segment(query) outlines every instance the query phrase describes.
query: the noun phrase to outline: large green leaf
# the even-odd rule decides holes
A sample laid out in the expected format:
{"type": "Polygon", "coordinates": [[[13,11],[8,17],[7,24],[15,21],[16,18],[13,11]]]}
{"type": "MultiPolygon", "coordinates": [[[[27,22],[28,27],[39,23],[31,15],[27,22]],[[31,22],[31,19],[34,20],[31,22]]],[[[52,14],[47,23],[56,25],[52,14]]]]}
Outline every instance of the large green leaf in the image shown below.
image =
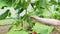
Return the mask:
{"type": "Polygon", "coordinates": [[[38,23],[36,23],[35,26],[34,25],[32,29],[34,29],[32,30],[38,33],[45,34],[49,34],[51,31],[52,33],[52,31],[54,27],[45,25],[38,23]]]}

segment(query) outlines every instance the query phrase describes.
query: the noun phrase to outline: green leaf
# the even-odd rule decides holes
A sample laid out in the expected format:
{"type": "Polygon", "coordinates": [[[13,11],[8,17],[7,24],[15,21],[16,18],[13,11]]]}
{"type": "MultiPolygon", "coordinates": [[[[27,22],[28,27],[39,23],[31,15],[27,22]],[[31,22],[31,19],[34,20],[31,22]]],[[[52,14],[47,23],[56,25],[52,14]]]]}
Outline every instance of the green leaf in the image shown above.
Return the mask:
{"type": "Polygon", "coordinates": [[[0,8],[2,8],[4,6],[12,6],[12,0],[0,0],[0,8]]]}
{"type": "Polygon", "coordinates": [[[15,26],[11,27],[13,28],[6,34],[27,34],[29,33],[23,30],[17,31],[19,30],[15,31],[14,28],[15,30],[15,26]]]}
{"type": "Polygon", "coordinates": [[[0,20],[4,19],[8,16],[9,10],[5,10],[7,11],[5,12],[1,15],[0,16],[0,20]]]}
{"type": "Polygon", "coordinates": [[[48,6],[50,5],[49,2],[46,0],[40,0],[35,3],[35,4],[37,8],[43,7],[44,8],[50,7],[48,6]]]}
{"type": "Polygon", "coordinates": [[[13,31],[13,30],[10,32],[6,34],[28,34],[28,33],[22,30],[23,31],[13,31]]]}
{"type": "Polygon", "coordinates": [[[53,32],[51,31],[55,28],[54,27],[45,25],[38,23],[36,23],[35,26],[34,25],[32,29],[34,29],[32,30],[38,33],[45,34],[45,33],[48,34],[51,32],[53,32]]]}
{"type": "Polygon", "coordinates": [[[53,18],[55,19],[59,19],[60,15],[60,13],[56,11],[54,11],[53,18]]]}

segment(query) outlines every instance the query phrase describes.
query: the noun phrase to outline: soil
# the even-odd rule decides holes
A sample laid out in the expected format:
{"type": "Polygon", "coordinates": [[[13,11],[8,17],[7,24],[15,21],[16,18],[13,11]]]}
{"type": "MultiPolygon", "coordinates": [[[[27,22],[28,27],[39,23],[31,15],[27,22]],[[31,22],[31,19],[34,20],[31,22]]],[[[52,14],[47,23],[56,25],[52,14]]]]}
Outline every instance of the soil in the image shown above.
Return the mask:
{"type": "Polygon", "coordinates": [[[8,31],[9,27],[11,27],[11,25],[7,25],[3,26],[0,26],[0,34],[6,34],[8,31]]]}

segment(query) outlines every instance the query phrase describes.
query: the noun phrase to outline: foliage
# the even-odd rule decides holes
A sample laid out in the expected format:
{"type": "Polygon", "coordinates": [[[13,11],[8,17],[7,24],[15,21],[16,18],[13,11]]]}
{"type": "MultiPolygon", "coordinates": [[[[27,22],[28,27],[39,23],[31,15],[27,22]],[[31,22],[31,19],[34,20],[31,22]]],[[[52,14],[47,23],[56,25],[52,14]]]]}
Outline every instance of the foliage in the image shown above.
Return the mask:
{"type": "Polygon", "coordinates": [[[34,31],[41,34],[48,34],[54,29],[52,28],[54,27],[45,25],[37,23],[36,23],[34,27],[33,25],[33,29],[32,27],[33,31],[34,31]]]}
{"type": "MultiPolygon", "coordinates": [[[[48,26],[48,25],[40,24],[35,21],[36,21],[30,18],[30,16],[35,15],[39,16],[39,17],[42,17],[42,18],[53,18],[53,19],[57,19],[60,20],[60,1],[56,1],[56,0],[50,0],[49,2],[48,0],[35,0],[33,1],[33,0],[0,0],[0,9],[2,10],[1,8],[4,7],[3,9],[7,9],[7,8],[10,10],[10,11],[7,12],[6,10],[2,11],[2,12],[4,12],[4,13],[1,14],[0,16],[0,20],[2,20],[3,19],[3,22],[5,20],[6,22],[3,23],[3,24],[6,23],[6,24],[9,24],[7,23],[8,21],[6,19],[7,19],[7,17],[10,17],[8,19],[10,24],[12,24],[12,27],[9,29],[9,32],[7,34],[29,34],[29,32],[28,31],[32,30],[32,31],[36,31],[37,32],[37,34],[41,33],[41,34],[49,34],[50,32],[52,32],[53,29],[55,28],[53,26],[48,26]],[[4,7],[4,6],[7,6],[7,7],[4,7]],[[14,15],[11,17],[11,15],[14,15]],[[10,20],[10,19],[13,19],[13,20],[10,20]],[[9,6],[10,8],[8,8],[9,6]],[[11,7],[13,7],[12,9],[11,7]],[[14,16],[16,16],[16,18],[14,16]],[[31,6],[29,7],[29,6],[31,6]],[[52,8],[52,7],[54,7],[52,8]],[[21,16],[21,15],[23,15],[21,16]],[[14,29],[16,29],[14,30],[14,29]],[[29,30],[27,31],[27,30],[29,30]],[[4,12],[5,11],[5,12],[4,12]],[[12,23],[11,23],[12,22],[12,23]]],[[[2,21],[0,22],[1,23],[2,21]]],[[[0,12],[1,13],[1,11],[0,12]]]]}

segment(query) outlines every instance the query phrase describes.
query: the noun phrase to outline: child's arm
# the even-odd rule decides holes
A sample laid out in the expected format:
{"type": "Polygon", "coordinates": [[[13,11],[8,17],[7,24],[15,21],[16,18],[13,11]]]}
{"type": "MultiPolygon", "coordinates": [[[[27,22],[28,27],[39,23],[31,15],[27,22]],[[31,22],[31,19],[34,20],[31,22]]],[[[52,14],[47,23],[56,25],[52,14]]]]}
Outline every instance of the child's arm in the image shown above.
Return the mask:
{"type": "Polygon", "coordinates": [[[38,21],[42,23],[54,25],[60,25],[60,20],[51,19],[45,18],[41,18],[37,16],[31,16],[31,18],[36,19],[34,20],[38,21]]]}

